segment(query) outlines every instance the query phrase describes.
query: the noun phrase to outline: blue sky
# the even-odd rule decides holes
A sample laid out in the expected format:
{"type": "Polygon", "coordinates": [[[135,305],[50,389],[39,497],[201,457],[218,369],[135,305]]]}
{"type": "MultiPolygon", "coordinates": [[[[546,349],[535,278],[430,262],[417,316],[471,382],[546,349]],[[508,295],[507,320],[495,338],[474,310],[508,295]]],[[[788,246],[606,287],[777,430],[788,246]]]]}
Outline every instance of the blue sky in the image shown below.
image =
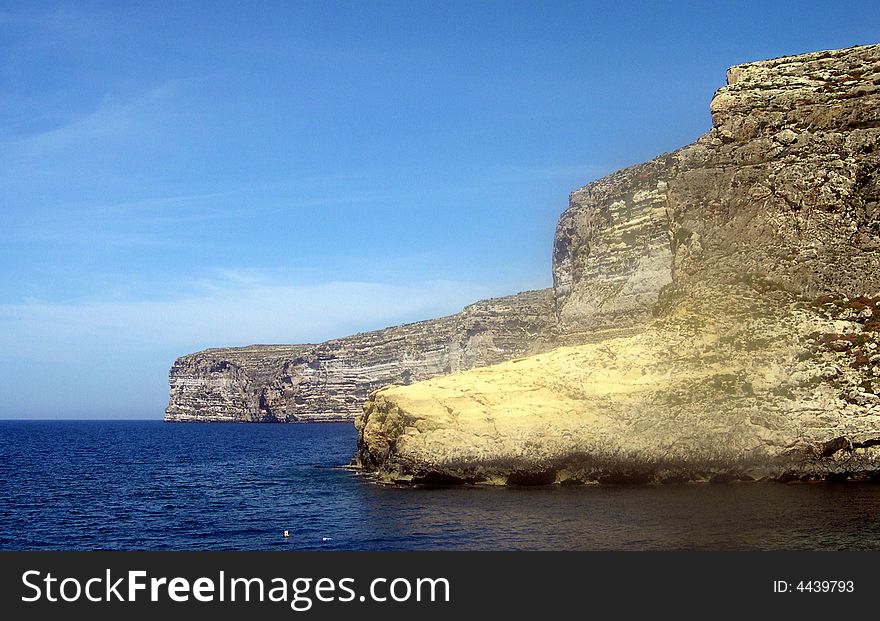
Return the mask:
{"type": "Polygon", "coordinates": [[[167,372],[175,356],[211,346],[274,342],[309,342],[456,311],[473,300],[550,285],[550,250],[555,221],[566,205],[568,192],[604,174],[690,142],[709,127],[708,103],[729,65],[776,56],[880,41],[880,14],[875,3],[618,2],[146,2],[0,3],[0,398],[0,417],[160,418],[167,398],[167,372]]]}

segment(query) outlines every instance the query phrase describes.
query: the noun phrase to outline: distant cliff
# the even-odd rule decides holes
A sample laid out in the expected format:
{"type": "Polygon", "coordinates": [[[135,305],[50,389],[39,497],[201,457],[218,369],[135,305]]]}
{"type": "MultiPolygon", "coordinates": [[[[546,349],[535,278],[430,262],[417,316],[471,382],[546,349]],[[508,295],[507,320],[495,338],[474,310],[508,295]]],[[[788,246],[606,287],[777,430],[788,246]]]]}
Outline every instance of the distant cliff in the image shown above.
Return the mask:
{"type": "Polygon", "coordinates": [[[211,349],[177,358],[170,372],[170,398],[165,413],[165,421],[280,422],[350,420],[361,412],[363,403],[369,393],[387,384],[406,384],[453,372],[496,363],[546,350],[552,345],[555,322],[552,291],[542,290],[478,302],[467,307],[460,314],[350,336],[315,345],[259,345],[237,348],[211,349]]]}
{"type": "Polygon", "coordinates": [[[370,396],[358,420],[358,463],[389,481],[519,483],[847,478],[880,479],[880,46],[872,45],[773,59],[733,67],[711,103],[712,129],[690,146],[618,172],[575,191],[558,224],[552,251],[557,342],[565,346],[531,357],[411,385],[386,387],[370,396]]]}

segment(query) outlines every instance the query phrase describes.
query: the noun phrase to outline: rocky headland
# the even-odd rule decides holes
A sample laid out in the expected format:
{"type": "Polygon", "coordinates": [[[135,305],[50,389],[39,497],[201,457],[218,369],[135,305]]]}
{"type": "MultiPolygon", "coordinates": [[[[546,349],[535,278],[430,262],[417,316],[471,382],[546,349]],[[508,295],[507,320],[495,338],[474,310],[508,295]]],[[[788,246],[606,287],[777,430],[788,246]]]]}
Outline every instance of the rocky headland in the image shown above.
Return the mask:
{"type": "Polygon", "coordinates": [[[518,484],[880,478],[880,44],[793,56],[735,66],[711,101],[712,128],[692,144],[594,182],[574,192],[559,221],[553,245],[553,324],[546,333],[556,346],[526,357],[404,385],[387,386],[371,393],[355,423],[358,430],[357,464],[388,482],[518,484]]]}
{"type": "Polygon", "coordinates": [[[555,323],[552,291],[547,289],[476,302],[455,315],[359,334],[314,345],[259,345],[237,348],[210,349],[178,358],[169,373],[170,395],[165,414],[165,421],[240,422],[349,421],[362,411],[363,402],[371,392],[388,384],[404,385],[457,371],[493,364],[546,350],[552,346],[555,323]]]}

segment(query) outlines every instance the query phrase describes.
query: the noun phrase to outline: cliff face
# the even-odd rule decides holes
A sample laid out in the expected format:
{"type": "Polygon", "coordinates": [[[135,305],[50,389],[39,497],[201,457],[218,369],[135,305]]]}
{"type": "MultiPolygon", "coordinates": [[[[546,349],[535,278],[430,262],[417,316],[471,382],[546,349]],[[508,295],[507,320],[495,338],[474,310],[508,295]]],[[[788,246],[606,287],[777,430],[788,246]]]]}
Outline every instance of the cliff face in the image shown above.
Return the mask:
{"type": "Polygon", "coordinates": [[[880,216],[877,138],[880,116],[877,105],[880,88],[880,46],[867,46],[777,59],[737,66],[727,70],[728,85],[718,90],[710,105],[714,127],[692,145],[618,172],[574,192],[558,224],[554,242],[553,271],[560,329],[570,342],[594,336],[597,330],[629,328],[648,320],[664,286],[714,278],[726,281],[745,274],[770,279],[794,293],[807,295],[880,290],[880,216]]]}
{"type": "Polygon", "coordinates": [[[359,413],[369,393],[387,384],[407,384],[451,372],[492,364],[546,350],[551,344],[554,322],[552,294],[549,289],[477,302],[456,315],[359,334],[314,345],[259,345],[241,348],[211,349],[181,357],[174,364],[170,373],[170,396],[165,415],[166,421],[236,421],[273,422],[351,420],[359,413]]]}
{"type": "Polygon", "coordinates": [[[405,387],[388,387],[372,395],[357,421],[360,463],[388,480],[421,481],[525,482],[873,476],[880,471],[880,159],[880,46],[873,45],[783,58],[732,67],[710,106],[714,127],[690,146],[613,174],[573,192],[554,239],[553,272],[559,343],[573,345],[529,358],[405,387]]]}

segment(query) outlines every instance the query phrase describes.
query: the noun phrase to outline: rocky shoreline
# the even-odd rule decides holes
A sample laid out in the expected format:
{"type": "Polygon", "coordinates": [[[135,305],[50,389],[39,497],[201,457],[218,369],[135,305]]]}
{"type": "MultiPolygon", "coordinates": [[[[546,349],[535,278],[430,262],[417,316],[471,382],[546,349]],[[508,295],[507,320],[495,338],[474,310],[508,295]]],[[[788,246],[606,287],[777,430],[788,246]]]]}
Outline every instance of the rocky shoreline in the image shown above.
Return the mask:
{"type": "Polygon", "coordinates": [[[557,348],[538,355],[405,386],[388,386],[372,394],[358,420],[357,463],[386,483],[548,484],[634,482],[644,483],[749,480],[876,480],[880,471],[880,167],[880,46],[874,45],[781,58],[733,67],[711,103],[713,128],[692,145],[613,174],[572,193],[569,208],[561,215],[554,242],[553,266],[557,348]]]}
{"type": "Polygon", "coordinates": [[[493,484],[662,483],[774,480],[876,480],[880,474],[880,399],[864,387],[864,351],[877,351],[880,337],[864,310],[880,317],[880,297],[812,304],[802,302],[768,303],[746,290],[726,294],[750,310],[707,325],[701,317],[707,309],[690,307],[688,313],[657,321],[651,328],[633,336],[608,339],[585,346],[562,347],[537,356],[423,382],[411,387],[386,387],[371,396],[359,421],[358,464],[384,482],[493,484]],[[852,321],[838,319],[849,311],[860,312],[852,321]]]}

